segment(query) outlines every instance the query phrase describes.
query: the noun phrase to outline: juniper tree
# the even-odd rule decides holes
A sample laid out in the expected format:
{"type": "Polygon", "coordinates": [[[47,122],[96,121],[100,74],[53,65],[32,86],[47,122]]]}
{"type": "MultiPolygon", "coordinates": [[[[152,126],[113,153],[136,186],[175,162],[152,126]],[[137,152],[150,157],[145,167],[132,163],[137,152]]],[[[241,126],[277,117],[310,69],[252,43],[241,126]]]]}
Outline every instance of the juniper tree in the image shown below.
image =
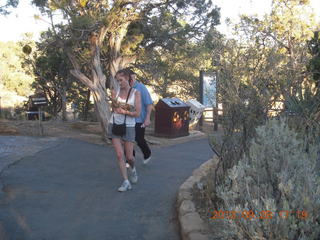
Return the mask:
{"type": "Polygon", "coordinates": [[[14,8],[18,6],[19,2],[19,0],[6,0],[6,2],[5,3],[1,3],[0,8],[0,14],[6,15],[10,13],[11,12],[7,9],[10,8],[14,8]]]}
{"type": "Polygon", "coordinates": [[[168,45],[176,41],[176,37],[182,34],[188,38],[202,34],[207,29],[216,24],[219,17],[218,9],[214,7],[211,0],[156,0],[152,1],[142,0],[124,0],[106,1],[87,0],[71,1],[53,0],[49,1],[41,0],[36,0],[32,2],[51,18],[55,11],[61,11],[67,24],[63,25],[52,25],[53,30],[56,34],[56,44],[63,48],[73,66],[71,73],[89,88],[93,96],[98,117],[102,127],[103,135],[105,139],[110,111],[106,95],[106,85],[114,88],[118,87],[114,77],[117,70],[127,66],[135,61],[146,48],[152,49],[160,45],[168,45]],[[178,22],[183,19],[189,20],[189,24],[184,25],[178,22]],[[139,27],[134,31],[135,26],[139,27]]]}

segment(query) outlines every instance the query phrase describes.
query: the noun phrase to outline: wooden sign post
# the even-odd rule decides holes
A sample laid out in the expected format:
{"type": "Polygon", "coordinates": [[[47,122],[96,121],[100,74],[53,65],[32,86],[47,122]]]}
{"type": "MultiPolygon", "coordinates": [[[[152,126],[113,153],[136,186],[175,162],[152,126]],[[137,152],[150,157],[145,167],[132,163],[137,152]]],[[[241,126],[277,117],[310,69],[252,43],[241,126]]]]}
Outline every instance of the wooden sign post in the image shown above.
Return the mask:
{"type": "Polygon", "coordinates": [[[42,123],[42,111],[41,107],[43,106],[47,106],[48,102],[44,94],[40,96],[32,97],[31,99],[33,104],[38,107],[38,112],[39,128],[39,135],[42,136],[44,135],[44,131],[42,123]]]}

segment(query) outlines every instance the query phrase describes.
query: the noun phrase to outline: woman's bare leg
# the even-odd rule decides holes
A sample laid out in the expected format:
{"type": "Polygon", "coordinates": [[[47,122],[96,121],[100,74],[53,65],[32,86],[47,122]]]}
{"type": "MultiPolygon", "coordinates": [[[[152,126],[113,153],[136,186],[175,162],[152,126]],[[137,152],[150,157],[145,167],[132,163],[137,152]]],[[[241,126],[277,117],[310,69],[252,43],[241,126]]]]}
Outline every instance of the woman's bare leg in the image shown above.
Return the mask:
{"type": "Polygon", "coordinates": [[[132,142],[124,142],[125,155],[128,162],[132,169],[134,168],[134,164],[133,149],[134,143],[132,142]]]}
{"type": "Polygon", "coordinates": [[[116,152],[118,163],[121,174],[124,179],[124,180],[128,180],[127,170],[125,165],[124,158],[124,154],[122,145],[121,140],[117,138],[113,138],[112,141],[114,147],[116,152]]]}

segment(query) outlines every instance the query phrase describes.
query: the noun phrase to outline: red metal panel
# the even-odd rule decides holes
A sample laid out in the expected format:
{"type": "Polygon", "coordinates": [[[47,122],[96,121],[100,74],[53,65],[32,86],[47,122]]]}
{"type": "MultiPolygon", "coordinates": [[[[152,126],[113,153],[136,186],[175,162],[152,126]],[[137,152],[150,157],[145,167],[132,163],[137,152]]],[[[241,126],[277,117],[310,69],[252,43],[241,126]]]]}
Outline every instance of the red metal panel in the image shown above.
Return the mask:
{"type": "Polygon", "coordinates": [[[172,138],[189,135],[189,108],[184,102],[177,98],[166,98],[159,100],[155,107],[155,134],[156,136],[172,138]]]}

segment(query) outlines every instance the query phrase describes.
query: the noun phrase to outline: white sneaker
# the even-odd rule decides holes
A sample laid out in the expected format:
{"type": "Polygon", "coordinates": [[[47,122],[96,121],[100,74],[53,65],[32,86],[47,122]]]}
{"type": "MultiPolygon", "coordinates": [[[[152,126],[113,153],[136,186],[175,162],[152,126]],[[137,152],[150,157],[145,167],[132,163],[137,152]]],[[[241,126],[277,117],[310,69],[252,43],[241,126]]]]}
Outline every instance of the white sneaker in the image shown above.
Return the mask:
{"type": "Polygon", "coordinates": [[[136,168],[132,169],[131,170],[131,178],[130,179],[132,183],[137,183],[138,179],[138,175],[136,169],[136,168]]]}
{"type": "Polygon", "coordinates": [[[151,159],[151,155],[150,154],[149,158],[143,160],[143,164],[147,164],[151,159]]]}
{"type": "Polygon", "coordinates": [[[124,160],[126,168],[129,168],[130,167],[129,163],[125,158],[124,160]]]}
{"type": "Polygon", "coordinates": [[[122,184],[118,189],[119,192],[123,192],[129,190],[133,189],[132,188],[132,187],[129,181],[128,180],[124,180],[122,184]]]}

